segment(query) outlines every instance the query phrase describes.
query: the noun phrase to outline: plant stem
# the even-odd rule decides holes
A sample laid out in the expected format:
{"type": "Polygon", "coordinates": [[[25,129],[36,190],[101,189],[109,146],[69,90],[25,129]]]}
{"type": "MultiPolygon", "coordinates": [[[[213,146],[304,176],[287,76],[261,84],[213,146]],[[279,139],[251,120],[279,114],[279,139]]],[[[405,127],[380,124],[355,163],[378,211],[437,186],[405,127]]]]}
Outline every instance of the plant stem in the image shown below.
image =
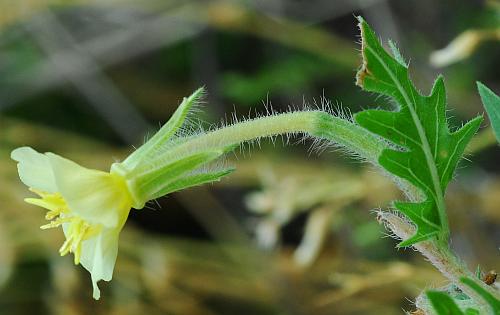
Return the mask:
{"type": "MultiPolygon", "coordinates": [[[[466,277],[471,279],[494,296],[499,298],[499,292],[493,288],[487,285],[475,276],[459,258],[450,250],[448,246],[442,246],[437,240],[431,240],[427,241],[422,241],[412,246],[416,249],[424,256],[447,278],[455,285],[471,298],[479,305],[484,305],[484,301],[477,292],[461,282],[459,278],[466,277]]],[[[415,227],[399,216],[393,213],[384,211],[378,212],[378,218],[383,224],[399,238],[403,240],[407,239],[415,234],[415,227]]],[[[488,306],[484,306],[486,311],[488,306]]]]}
{"type": "Polygon", "coordinates": [[[163,160],[169,160],[202,151],[221,149],[244,142],[277,135],[304,133],[316,138],[326,139],[353,152],[363,158],[375,164],[381,151],[387,147],[378,137],[355,124],[347,120],[339,118],[322,111],[299,111],[262,117],[237,123],[215,130],[186,138],[182,143],[172,147],[159,158],[163,160]]]}

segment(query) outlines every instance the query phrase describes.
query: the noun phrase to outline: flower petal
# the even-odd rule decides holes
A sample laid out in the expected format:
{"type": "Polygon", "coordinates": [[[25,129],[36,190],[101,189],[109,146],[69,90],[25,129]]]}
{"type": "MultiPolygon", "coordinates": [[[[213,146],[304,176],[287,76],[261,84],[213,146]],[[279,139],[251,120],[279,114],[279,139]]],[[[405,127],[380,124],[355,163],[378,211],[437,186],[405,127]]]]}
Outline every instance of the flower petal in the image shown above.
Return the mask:
{"type": "Polygon", "coordinates": [[[132,201],[124,180],[118,175],[96,170],[85,168],[67,159],[51,153],[47,153],[53,171],[56,184],[58,189],[72,212],[91,224],[100,224],[108,228],[121,228],[125,222],[131,207],[132,201]]]}
{"type": "Polygon", "coordinates": [[[29,147],[22,147],[14,150],[11,154],[12,159],[18,162],[18,171],[20,179],[25,185],[34,189],[49,193],[53,193],[57,192],[57,188],[52,170],[48,157],[45,155],[40,153],[29,147]]]}
{"type": "Polygon", "coordinates": [[[98,235],[90,239],[83,241],[82,245],[81,262],[82,266],[90,272],[94,290],[93,295],[94,299],[98,300],[100,297],[100,291],[96,283],[101,280],[109,281],[111,280],[118,252],[119,229],[108,229],[103,231],[98,235]]]}

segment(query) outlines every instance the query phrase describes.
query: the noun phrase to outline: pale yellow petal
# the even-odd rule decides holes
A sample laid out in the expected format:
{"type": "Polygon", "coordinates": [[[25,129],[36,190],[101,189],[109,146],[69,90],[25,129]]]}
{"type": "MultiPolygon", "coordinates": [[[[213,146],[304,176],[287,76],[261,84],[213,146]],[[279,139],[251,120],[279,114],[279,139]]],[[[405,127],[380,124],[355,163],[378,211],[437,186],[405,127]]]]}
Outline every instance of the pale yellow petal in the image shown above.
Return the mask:
{"type": "Polygon", "coordinates": [[[57,192],[57,188],[49,159],[46,155],[40,153],[29,147],[22,147],[14,150],[11,154],[12,159],[18,162],[18,171],[21,181],[27,186],[44,192],[53,193],[57,192]]]}
{"type": "Polygon", "coordinates": [[[120,230],[105,230],[97,236],[87,240],[82,243],[81,265],[90,272],[94,290],[93,296],[95,300],[100,298],[100,291],[97,284],[100,280],[109,281],[111,280],[118,252],[118,244],[119,234],[120,230]]]}
{"type": "Polygon", "coordinates": [[[47,153],[54,173],[55,181],[60,193],[63,197],[72,212],[91,224],[100,224],[108,228],[121,228],[127,219],[131,206],[131,199],[127,189],[122,179],[117,175],[95,170],[85,168],[71,161],[50,153],[47,153]]]}

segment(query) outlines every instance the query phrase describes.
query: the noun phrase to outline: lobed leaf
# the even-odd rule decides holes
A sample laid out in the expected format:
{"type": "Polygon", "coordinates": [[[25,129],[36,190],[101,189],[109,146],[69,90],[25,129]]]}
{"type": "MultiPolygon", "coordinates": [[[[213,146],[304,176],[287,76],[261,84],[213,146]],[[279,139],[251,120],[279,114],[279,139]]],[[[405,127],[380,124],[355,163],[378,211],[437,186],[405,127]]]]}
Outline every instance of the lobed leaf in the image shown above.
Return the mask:
{"type": "Polygon", "coordinates": [[[373,31],[363,18],[359,17],[359,26],[361,31],[363,64],[357,74],[357,84],[365,90],[389,96],[397,102],[398,107],[395,111],[377,110],[366,110],[356,114],[355,119],[358,124],[392,143],[394,148],[383,150],[378,160],[379,164],[392,174],[408,182],[420,190],[424,197],[420,200],[412,200],[408,202],[395,202],[393,206],[411,219],[417,228],[415,235],[398,245],[407,246],[435,237],[444,242],[448,240],[449,232],[444,199],[444,194],[467,144],[480,126],[483,117],[477,117],[467,123],[461,128],[452,132],[448,126],[446,116],[446,97],[443,77],[438,77],[429,96],[421,95],[409,78],[408,67],[394,45],[390,44],[396,57],[391,56],[382,46],[373,31]]]}

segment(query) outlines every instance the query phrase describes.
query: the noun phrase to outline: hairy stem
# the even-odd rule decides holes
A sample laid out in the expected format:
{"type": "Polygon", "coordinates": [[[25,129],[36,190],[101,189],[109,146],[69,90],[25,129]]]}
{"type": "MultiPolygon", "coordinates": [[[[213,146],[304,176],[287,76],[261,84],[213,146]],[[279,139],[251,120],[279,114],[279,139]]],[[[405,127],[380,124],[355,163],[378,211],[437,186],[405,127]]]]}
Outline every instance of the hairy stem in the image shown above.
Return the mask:
{"type": "MultiPolygon", "coordinates": [[[[478,293],[460,281],[460,278],[467,277],[471,279],[494,296],[499,298],[499,292],[493,288],[487,285],[475,276],[467,267],[464,262],[459,259],[448,247],[443,247],[440,243],[435,240],[429,240],[415,244],[412,246],[430,261],[443,275],[470,297],[477,302],[478,305],[484,305],[483,300],[478,293]]],[[[390,212],[381,212],[378,213],[378,219],[399,238],[405,240],[412,236],[415,232],[415,227],[402,218],[390,212]]]]}
{"type": "Polygon", "coordinates": [[[367,160],[375,164],[382,150],[386,148],[386,144],[370,132],[349,121],[342,119],[321,111],[298,111],[252,119],[188,138],[182,143],[173,147],[160,157],[163,160],[170,160],[174,157],[184,156],[209,149],[221,149],[244,142],[277,135],[304,133],[316,138],[325,139],[341,146],[367,160]]]}

